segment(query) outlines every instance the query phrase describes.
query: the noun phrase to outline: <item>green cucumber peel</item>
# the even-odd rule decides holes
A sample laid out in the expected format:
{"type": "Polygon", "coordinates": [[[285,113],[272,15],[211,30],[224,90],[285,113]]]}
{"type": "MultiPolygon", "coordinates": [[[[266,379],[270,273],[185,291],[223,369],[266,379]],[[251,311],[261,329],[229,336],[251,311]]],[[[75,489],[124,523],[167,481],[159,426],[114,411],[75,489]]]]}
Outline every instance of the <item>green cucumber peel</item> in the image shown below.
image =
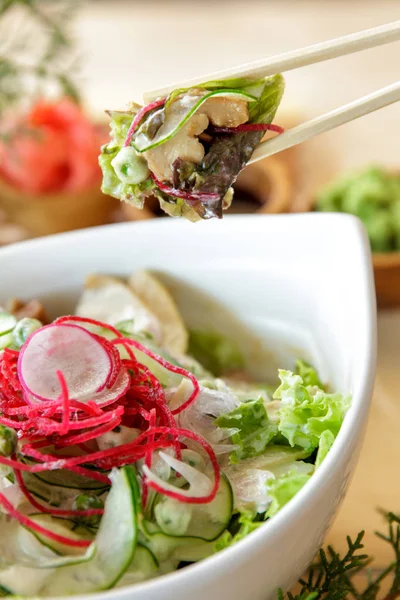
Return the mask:
{"type": "MultiPolygon", "coordinates": [[[[139,129],[131,144],[137,152],[142,153],[148,151],[161,145],[170,140],[188,121],[209,98],[214,97],[224,97],[235,98],[252,102],[258,101],[256,97],[240,90],[230,89],[216,90],[207,93],[200,97],[196,96],[192,97],[193,104],[188,103],[186,113],[164,133],[159,134],[167,122],[168,114],[165,121],[153,139],[149,140],[145,134],[141,134],[139,129]]],[[[169,109],[167,105],[166,110],[169,109]]]]}

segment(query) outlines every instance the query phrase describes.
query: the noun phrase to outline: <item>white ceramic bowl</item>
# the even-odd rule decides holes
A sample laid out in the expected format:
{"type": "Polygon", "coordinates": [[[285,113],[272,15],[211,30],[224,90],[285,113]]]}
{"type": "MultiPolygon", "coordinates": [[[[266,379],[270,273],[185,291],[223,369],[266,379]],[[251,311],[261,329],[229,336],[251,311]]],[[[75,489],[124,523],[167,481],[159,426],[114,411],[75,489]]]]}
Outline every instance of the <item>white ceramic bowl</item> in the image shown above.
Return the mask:
{"type": "Polygon", "coordinates": [[[295,498],[267,523],[240,543],[202,562],[161,578],[132,587],[78,597],[82,599],[147,600],[267,600],[275,598],[277,587],[287,588],[294,582],[313,558],[345,492],[357,459],[368,414],[374,376],[376,347],[375,299],[369,244],[360,222],[352,217],[341,215],[291,215],[287,216],[230,217],[223,220],[196,224],[168,219],[111,226],[58,235],[4,248],[0,252],[0,303],[11,295],[40,298],[55,312],[67,313],[72,310],[85,276],[93,271],[127,275],[139,266],[166,272],[185,316],[195,325],[211,322],[243,340],[248,364],[255,371],[261,371],[260,355],[267,373],[278,364],[288,367],[293,356],[310,357],[335,389],[353,394],[352,406],[332,450],[322,466],[295,498]],[[232,316],[217,307],[219,300],[241,319],[242,325],[235,325],[232,316]],[[215,302],[193,293],[186,284],[193,285],[214,298],[215,302]],[[264,348],[257,348],[252,332],[265,339],[264,348]]]}

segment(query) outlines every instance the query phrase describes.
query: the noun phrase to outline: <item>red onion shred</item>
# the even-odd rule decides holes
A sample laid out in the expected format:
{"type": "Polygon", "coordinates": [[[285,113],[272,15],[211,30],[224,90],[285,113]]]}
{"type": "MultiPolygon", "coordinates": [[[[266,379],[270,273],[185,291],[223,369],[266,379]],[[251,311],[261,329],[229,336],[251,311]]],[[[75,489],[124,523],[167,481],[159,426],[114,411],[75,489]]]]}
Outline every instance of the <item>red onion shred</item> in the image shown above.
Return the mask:
{"type": "Polygon", "coordinates": [[[140,123],[143,119],[147,113],[157,108],[163,107],[167,98],[162,98],[164,99],[157,100],[141,108],[136,115],[133,120],[130,126],[124,143],[124,147],[129,146],[133,135],[140,123]]]}

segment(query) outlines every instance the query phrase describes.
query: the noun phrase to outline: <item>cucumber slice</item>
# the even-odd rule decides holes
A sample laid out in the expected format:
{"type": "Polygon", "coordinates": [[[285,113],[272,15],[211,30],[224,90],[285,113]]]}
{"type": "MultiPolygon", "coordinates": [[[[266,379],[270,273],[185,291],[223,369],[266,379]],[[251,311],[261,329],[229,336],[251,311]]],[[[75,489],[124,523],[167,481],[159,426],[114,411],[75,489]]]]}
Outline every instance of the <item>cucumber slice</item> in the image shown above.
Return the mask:
{"type": "Polygon", "coordinates": [[[161,570],[165,561],[175,561],[178,563],[182,561],[189,562],[195,562],[203,559],[214,553],[215,541],[206,541],[198,538],[170,536],[159,531],[150,535],[148,534],[142,538],[142,544],[146,546],[154,555],[160,564],[161,570]]]}
{"type": "MultiPolygon", "coordinates": [[[[52,574],[56,568],[83,563],[92,560],[95,554],[96,548],[95,544],[91,544],[84,553],[77,555],[59,556],[51,549],[40,541],[37,535],[22,526],[15,521],[2,522],[1,537],[1,554],[5,564],[16,563],[0,571],[0,588],[8,590],[6,595],[13,594],[29,595],[38,593],[43,584],[52,574]]],[[[65,535],[69,535],[69,530],[63,526],[61,533],[65,535]]],[[[42,519],[41,523],[49,527],[49,519],[42,519]]],[[[36,515],[33,515],[34,520],[39,521],[36,515]]],[[[48,515],[39,515],[43,518],[48,515]]],[[[52,530],[55,529],[52,522],[52,530]]],[[[60,526],[56,529],[60,531],[60,526]]]]}
{"type": "Polygon", "coordinates": [[[13,565],[0,572],[0,587],[9,592],[6,595],[29,597],[37,595],[45,584],[50,578],[53,572],[53,569],[39,569],[17,565],[13,565]]]}
{"type": "Polygon", "coordinates": [[[139,543],[138,542],[133,561],[123,576],[118,583],[116,587],[122,587],[135,584],[146,580],[156,576],[159,572],[159,567],[158,562],[155,556],[149,548],[139,543]]]}
{"type": "MultiPolygon", "coordinates": [[[[92,540],[93,536],[86,527],[77,526],[73,520],[53,516],[49,514],[40,514],[30,515],[30,519],[36,523],[45,527],[53,532],[73,540],[79,540],[83,539],[92,540]]],[[[56,554],[61,556],[68,555],[82,556],[84,552],[82,548],[66,545],[56,541],[44,535],[27,529],[42,544],[51,550],[56,554]]]]}
{"type": "Polygon", "coordinates": [[[194,95],[187,95],[183,98],[174,100],[165,110],[165,120],[155,136],[150,140],[146,134],[139,131],[132,143],[133,147],[139,152],[142,153],[152,149],[166,142],[174,136],[196,112],[206,100],[212,97],[225,97],[235,99],[244,100],[248,102],[254,102],[257,98],[241,90],[229,89],[224,90],[216,90],[206,93],[202,96],[194,95]]]}
{"type": "Polygon", "coordinates": [[[66,488],[46,483],[37,478],[36,474],[32,474],[28,472],[22,473],[22,474],[26,487],[34,496],[48,504],[48,506],[69,508],[76,496],[78,491],[72,488],[66,488]]]}
{"type": "Polygon", "coordinates": [[[112,486],[105,505],[105,510],[95,542],[96,552],[93,558],[86,563],[57,569],[51,579],[47,581],[41,590],[42,595],[52,597],[63,595],[83,594],[111,588],[122,576],[132,563],[137,543],[138,521],[137,515],[140,510],[140,499],[139,490],[134,471],[130,465],[111,472],[112,486]]]}
{"type": "Polygon", "coordinates": [[[106,484],[75,473],[71,471],[59,469],[61,470],[47,471],[34,474],[39,480],[50,485],[54,485],[66,488],[76,489],[81,491],[88,490],[95,491],[99,490],[102,492],[108,488],[106,484]]]}
{"type": "MultiPolygon", "coordinates": [[[[96,547],[94,543],[87,547],[86,551],[82,552],[80,548],[80,554],[73,552],[68,555],[60,555],[51,549],[48,544],[43,544],[39,537],[34,535],[33,532],[22,527],[18,526],[15,543],[16,543],[17,550],[15,558],[18,565],[38,569],[45,569],[63,567],[70,565],[80,564],[88,561],[92,559],[96,551],[96,547]]],[[[68,535],[68,529],[61,533],[68,535]]],[[[78,550],[75,548],[67,547],[70,550],[78,550]]]]}
{"type": "MultiPolygon", "coordinates": [[[[23,475],[27,482],[27,481],[31,482],[33,478],[49,486],[57,486],[60,488],[69,488],[73,490],[86,491],[92,491],[95,493],[102,493],[110,488],[107,484],[73,472],[66,469],[57,469],[59,470],[45,471],[38,473],[34,473],[24,472],[23,475]]],[[[37,462],[24,456],[22,459],[25,464],[30,465],[35,465],[37,462]]]]}
{"type": "Polygon", "coordinates": [[[155,507],[154,512],[157,524],[162,532],[170,536],[198,538],[203,540],[210,541],[215,540],[227,528],[232,516],[234,505],[232,488],[227,477],[221,471],[221,478],[219,488],[216,497],[211,503],[203,504],[189,505],[167,497],[161,496],[155,507]]]}

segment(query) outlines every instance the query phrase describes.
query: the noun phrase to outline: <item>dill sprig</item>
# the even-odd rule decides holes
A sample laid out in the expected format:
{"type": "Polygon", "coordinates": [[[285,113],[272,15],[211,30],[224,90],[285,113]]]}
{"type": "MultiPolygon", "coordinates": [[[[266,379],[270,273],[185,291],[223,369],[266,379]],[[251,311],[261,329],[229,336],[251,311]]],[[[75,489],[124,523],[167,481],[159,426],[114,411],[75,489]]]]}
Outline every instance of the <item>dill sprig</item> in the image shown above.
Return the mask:
{"type": "Polygon", "coordinates": [[[77,52],[70,31],[74,15],[78,4],[76,0],[0,0],[0,116],[7,109],[16,105],[26,106],[37,98],[49,94],[60,94],[69,96],[78,101],[80,97],[75,79],[78,68],[77,52]]]}
{"type": "Polygon", "coordinates": [[[329,545],[326,550],[320,549],[318,562],[311,566],[306,577],[299,580],[297,593],[278,591],[278,600],[377,600],[379,593],[384,585],[389,588],[382,600],[394,600],[400,596],[400,516],[390,512],[380,511],[386,521],[388,528],[387,533],[375,532],[378,537],[390,545],[394,554],[394,559],[387,567],[374,576],[372,570],[367,568],[372,562],[372,558],[367,554],[363,552],[364,546],[362,542],[365,532],[360,532],[354,540],[347,536],[347,551],[342,557],[329,545]],[[366,582],[364,587],[360,587],[360,583],[355,584],[354,576],[362,570],[366,571],[366,582]]]}

